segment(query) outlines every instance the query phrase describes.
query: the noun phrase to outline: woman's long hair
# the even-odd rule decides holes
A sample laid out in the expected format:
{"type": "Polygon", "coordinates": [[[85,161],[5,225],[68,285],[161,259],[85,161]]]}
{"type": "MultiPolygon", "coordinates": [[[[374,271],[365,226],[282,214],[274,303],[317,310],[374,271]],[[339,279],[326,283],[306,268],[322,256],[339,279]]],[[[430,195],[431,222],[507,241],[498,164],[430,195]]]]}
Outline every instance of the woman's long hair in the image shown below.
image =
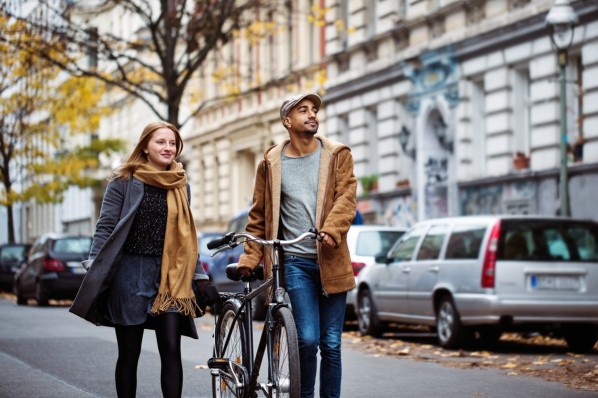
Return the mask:
{"type": "Polygon", "coordinates": [[[176,143],[176,151],[175,158],[179,156],[183,149],[183,141],[177,128],[173,124],[163,121],[156,121],[146,125],[134,149],[125,162],[120,166],[115,169],[111,178],[112,180],[120,178],[129,179],[140,165],[148,162],[148,158],[144,150],[147,146],[154,132],[161,128],[167,128],[174,132],[176,143]]]}

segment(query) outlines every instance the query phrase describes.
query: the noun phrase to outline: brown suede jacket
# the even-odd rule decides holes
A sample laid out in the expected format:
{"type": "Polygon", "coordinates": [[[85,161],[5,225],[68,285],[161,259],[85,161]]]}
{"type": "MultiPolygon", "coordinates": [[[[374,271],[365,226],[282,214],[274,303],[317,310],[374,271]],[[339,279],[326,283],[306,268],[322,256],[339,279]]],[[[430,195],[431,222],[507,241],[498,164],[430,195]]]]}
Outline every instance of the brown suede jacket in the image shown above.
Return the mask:
{"type": "MultiPolygon", "coordinates": [[[[355,284],[346,237],[356,212],[356,193],[357,181],[353,172],[353,160],[349,148],[345,145],[331,141],[320,135],[314,136],[322,142],[316,213],[317,231],[326,233],[332,237],[336,243],[336,247],[330,247],[317,243],[317,252],[323,289],[327,295],[351,290],[355,284]]],[[[253,198],[253,204],[249,213],[249,222],[246,229],[248,233],[267,239],[275,239],[279,234],[282,166],[281,157],[283,148],[291,140],[287,140],[268,149],[257,170],[253,198]]],[[[270,255],[264,255],[262,246],[254,243],[247,243],[237,266],[254,269],[264,257],[266,278],[271,275],[270,255]]]]}

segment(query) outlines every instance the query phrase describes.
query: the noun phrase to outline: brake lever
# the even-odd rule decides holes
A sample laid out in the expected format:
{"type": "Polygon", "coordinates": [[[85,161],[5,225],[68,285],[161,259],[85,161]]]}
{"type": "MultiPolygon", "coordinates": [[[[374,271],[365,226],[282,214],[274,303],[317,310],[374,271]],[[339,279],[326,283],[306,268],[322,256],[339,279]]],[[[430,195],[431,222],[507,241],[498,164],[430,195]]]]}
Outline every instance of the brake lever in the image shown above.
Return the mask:
{"type": "Polygon", "coordinates": [[[215,249],[213,253],[212,252],[211,257],[213,257],[217,254],[223,251],[228,250],[232,248],[229,244],[225,244],[227,245],[222,246],[217,249],[215,249]]]}
{"type": "Polygon", "coordinates": [[[315,234],[315,239],[319,241],[322,241],[322,237],[319,234],[316,228],[314,227],[313,227],[309,229],[309,233],[310,232],[315,234]]]}

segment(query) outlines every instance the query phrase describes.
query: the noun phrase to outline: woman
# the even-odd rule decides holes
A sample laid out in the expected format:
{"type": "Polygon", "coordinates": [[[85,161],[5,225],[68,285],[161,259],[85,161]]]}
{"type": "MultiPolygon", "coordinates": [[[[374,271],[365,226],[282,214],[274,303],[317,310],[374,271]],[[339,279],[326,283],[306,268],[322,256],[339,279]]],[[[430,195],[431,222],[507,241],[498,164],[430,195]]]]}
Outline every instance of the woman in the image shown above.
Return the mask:
{"type": "Polygon", "coordinates": [[[192,287],[193,281],[200,286],[209,280],[198,259],[197,235],[189,204],[189,188],[183,166],[174,160],[183,150],[183,142],[177,129],[171,124],[161,121],[147,124],[137,144],[125,163],[116,169],[106,189],[89,257],[86,262],[90,267],[70,311],[97,325],[114,326],[118,345],[118,357],[115,374],[118,397],[135,397],[137,380],[136,376],[144,329],[155,329],[161,361],[161,386],[164,397],[181,397],[183,376],[180,346],[181,335],[198,338],[193,316],[197,305],[192,287]]]}

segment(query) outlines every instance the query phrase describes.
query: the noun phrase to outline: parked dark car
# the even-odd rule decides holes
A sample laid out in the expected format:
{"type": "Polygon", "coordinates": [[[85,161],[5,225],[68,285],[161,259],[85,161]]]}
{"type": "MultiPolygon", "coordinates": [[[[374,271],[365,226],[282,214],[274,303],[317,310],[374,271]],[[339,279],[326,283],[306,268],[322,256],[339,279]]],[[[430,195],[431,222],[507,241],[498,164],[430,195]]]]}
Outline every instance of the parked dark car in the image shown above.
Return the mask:
{"type": "Polygon", "coordinates": [[[23,261],[25,261],[27,254],[31,246],[30,244],[12,243],[0,245],[0,290],[12,291],[13,282],[15,273],[23,261]]]}
{"type": "Polygon", "coordinates": [[[46,234],[39,237],[32,246],[27,259],[16,272],[14,282],[14,292],[17,298],[17,304],[27,304],[27,299],[34,298],[39,306],[47,306],[50,299],[70,299],[74,298],[80,286],[86,271],[80,262],[87,258],[91,246],[92,238],[88,236],[80,236],[61,234],[46,234]]]}
{"type": "Polygon", "coordinates": [[[225,234],[222,232],[198,232],[198,249],[199,253],[200,261],[204,269],[208,275],[213,268],[213,259],[212,255],[214,251],[207,248],[207,244],[211,241],[221,237],[225,234]]]}
{"type": "MultiPolygon", "coordinates": [[[[235,248],[223,251],[215,255],[212,259],[212,263],[207,271],[213,284],[216,286],[219,291],[226,291],[231,292],[243,290],[243,282],[234,282],[227,278],[225,270],[227,265],[238,262],[240,256],[244,250],[244,245],[238,245],[235,248]]],[[[248,221],[248,213],[249,209],[244,209],[232,217],[227,228],[227,232],[238,232],[245,231],[248,221]]],[[[223,235],[222,233],[219,237],[223,235]]]]}

